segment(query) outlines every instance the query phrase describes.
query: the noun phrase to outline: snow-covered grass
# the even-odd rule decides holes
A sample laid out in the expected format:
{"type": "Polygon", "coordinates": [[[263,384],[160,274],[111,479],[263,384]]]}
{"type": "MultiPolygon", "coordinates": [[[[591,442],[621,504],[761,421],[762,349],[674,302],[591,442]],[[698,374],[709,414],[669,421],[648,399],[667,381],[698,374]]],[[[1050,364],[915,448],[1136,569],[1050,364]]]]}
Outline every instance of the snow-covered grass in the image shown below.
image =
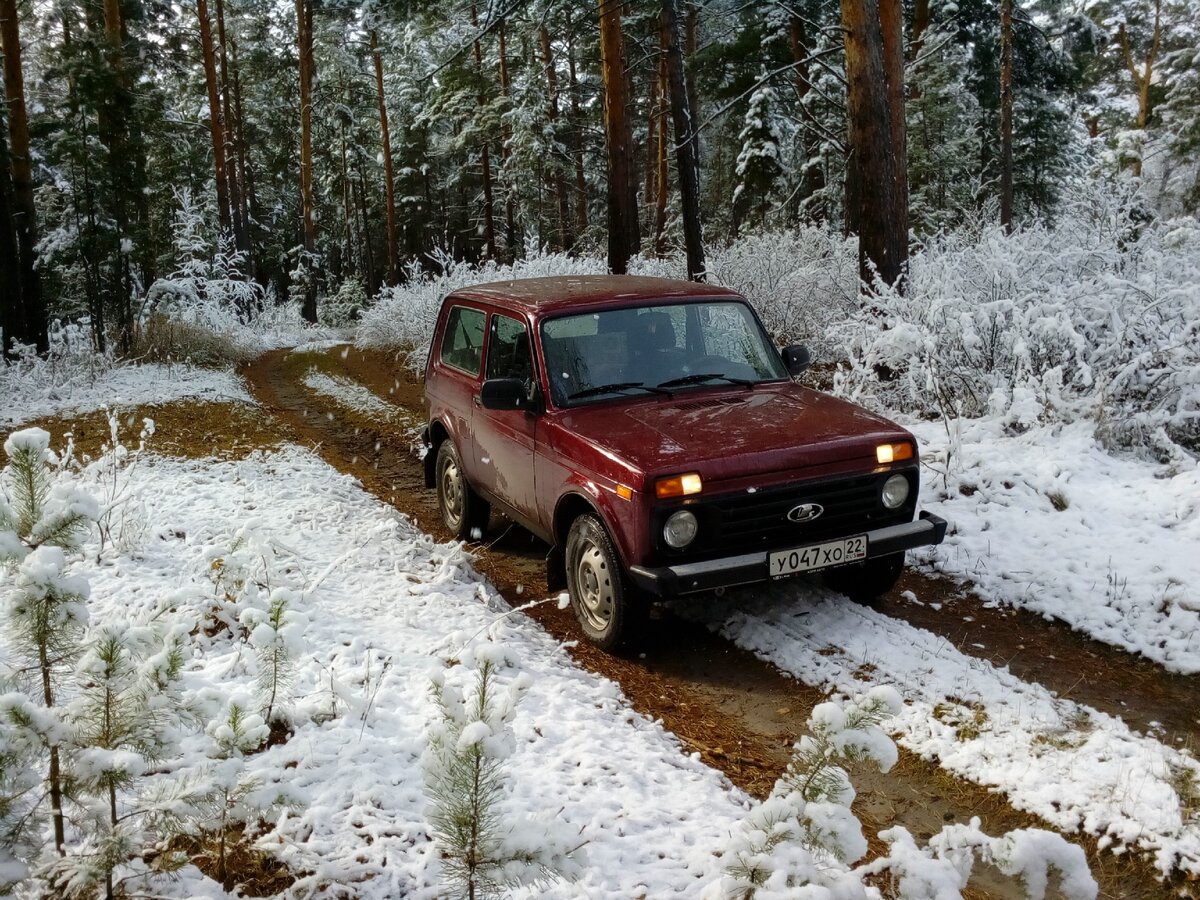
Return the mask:
{"type": "MultiPolygon", "coordinates": [[[[578,884],[546,888],[538,897],[696,895],[702,883],[720,874],[716,850],[745,813],[748,800],[719,774],[686,755],[662,727],[631,711],[615,684],[577,668],[547,634],[502,614],[508,607],[474,571],[460,546],[438,544],[307,451],[289,448],[233,464],[149,458],[131,474],[145,503],[150,535],[134,557],[107,555],[91,576],[93,618],[149,616],[164,603],[202,616],[213,600],[211,547],[231,544],[234,521],[255,535],[250,554],[272,558],[272,585],[292,589],[295,609],[310,620],[305,635],[311,654],[298,660],[289,716],[296,731],[289,741],[248,759],[246,773],[291,799],[272,817],[275,826],[263,843],[301,876],[293,896],[439,897],[437,856],[429,835],[421,769],[425,727],[437,713],[429,692],[430,679],[474,640],[499,642],[533,680],[513,719],[518,744],[510,762],[511,790],[503,803],[506,819],[532,816],[585,843],[587,861],[578,884]]],[[[215,714],[234,693],[252,693],[259,665],[251,646],[220,634],[196,639],[182,677],[188,700],[215,714]]],[[[201,735],[166,777],[177,778],[205,762],[201,735]]]]}
{"type": "Polygon", "coordinates": [[[191,398],[204,401],[253,402],[241,380],[230,371],[198,367],[185,364],[148,363],[141,364],[123,363],[86,350],[58,350],[45,358],[29,356],[13,365],[0,366],[0,394],[5,398],[0,413],[0,428],[46,416],[85,412],[107,406],[164,403],[191,398]]]}
{"type": "Polygon", "coordinates": [[[1200,465],[1185,458],[1175,465],[1164,465],[1129,456],[1110,454],[1097,443],[1089,423],[1040,427],[1012,436],[996,418],[957,421],[951,437],[941,423],[909,422],[921,444],[925,463],[922,505],[953,523],[943,545],[913,554],[939,571],[972,582],[984,599],[1056,617],[1097,640],[1141,654],[1170,670],[1189,674],[1200,673],[1200,465]]]}
{"type": "Polygon", "coordinates": [[[677,607],[806,683],[852,694],[873,681],[897,686],[908,703],[894,722],[900,744],[959,776],[1005,792],[1013,806],[1034,813],[1066,832],[1088,832],[1118,850],[1130,847],[1148,852],[1164,875],[1177,868],[1193,875],[1200,873],[1200,821],[1194,815],[1194,798],[1178,796],[1177,787],[1200,778],[1200,764],[1190,755],[1133,732],[1120,720],[1072,701],[1057,698],[1040,685],[1025,682],[983,660],[960,653],[948,640],[855,604],[818,586],[795,582],[733,592],[722,600],[684,602],[677,607]]]}

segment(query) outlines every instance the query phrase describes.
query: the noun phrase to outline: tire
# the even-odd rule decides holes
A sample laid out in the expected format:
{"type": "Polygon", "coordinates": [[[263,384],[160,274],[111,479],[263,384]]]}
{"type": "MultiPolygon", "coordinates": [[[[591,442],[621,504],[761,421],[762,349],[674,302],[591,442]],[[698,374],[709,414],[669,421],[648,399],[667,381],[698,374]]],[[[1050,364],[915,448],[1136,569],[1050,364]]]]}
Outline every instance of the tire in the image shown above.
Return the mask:
{"type": "Polygon", "coordinates": [[[895,586],[904,568],[905,554],[901,552],[869,560],[861,564],[832,570],[826,576],[826,583],[833,589],[848,596],[852,601],[870,606],[895,586]]]}
{"type": "Polygon", "coordinates": [[[564,551],[568,590],[575,615],[588,641],[606,652],[628,651],[633,648],[644,635],[647,616],[647,604],[636,593],[626,578],[611,540],[604,526],[595,515],[585,514],[575,519],[569,530],[564,551]]]}
{"type": "Polygon", "coordinates": [[[452,441],[448,438],[443,440],[438,449],[435,470],[435,482],[439,510],[443,523],[456,539],[467,541],[479,541],[486,530],[491,508],[470,486],[462,469],[459,455],[452,441]]]}

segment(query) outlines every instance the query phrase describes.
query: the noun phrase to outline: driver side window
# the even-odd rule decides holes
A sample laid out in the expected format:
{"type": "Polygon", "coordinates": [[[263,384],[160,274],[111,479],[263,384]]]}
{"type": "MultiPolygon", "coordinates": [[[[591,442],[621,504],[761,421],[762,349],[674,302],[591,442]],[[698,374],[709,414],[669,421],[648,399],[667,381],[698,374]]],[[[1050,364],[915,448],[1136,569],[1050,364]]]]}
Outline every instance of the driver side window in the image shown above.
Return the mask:
{"type": "Polygon", "coordinates": [[[533,379],[533,368],[529,341],[526,326],[518,320],[499,314],[493,314],[487,357],[486,378],[517,378],[529,386],[533,379]]]}

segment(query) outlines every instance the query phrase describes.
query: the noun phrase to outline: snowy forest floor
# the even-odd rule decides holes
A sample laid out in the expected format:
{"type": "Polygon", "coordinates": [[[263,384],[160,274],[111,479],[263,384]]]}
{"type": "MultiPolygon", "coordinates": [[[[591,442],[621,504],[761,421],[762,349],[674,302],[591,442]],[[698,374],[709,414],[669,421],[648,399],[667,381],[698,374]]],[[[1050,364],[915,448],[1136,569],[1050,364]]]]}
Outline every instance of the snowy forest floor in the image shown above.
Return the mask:
{"type": "MultiPolygon", "coordinates": [[[[977,461],[953,481],[928,472],[923,497],[962,525],[942,550],[924,556],[893,593],[874,609],[855,606],[808,579],[662,609],[642,658],[620,660],[581,644],[568,647],[577,668],[538,662],[572,687],[557,704],[535,700],[526,731],[548,722],[575,722],[592,741],[585,763],[633,740],[625,764],[610,756],[599,778],[610,808],[638,818],[638,830],[590,820],[595,850],[587,878],[561,896],[689,893],[747,801],[767,794],[812,708],[831,690],[855,692],[873,683],[893,683],[908,702],[894,725],[902,762],[886,776],[865,768],[852,772],[859,794],[855,810],[876,850],[875,832],[897,822],[926,838],[947,822],[980,816],[989,833],[1048,824],[1083,844],[1104,896],[1194,895],[1200,866],[1200,796],[1180,797],[1170,789],[1179,771],[1196,771],[1189,754],[1200,736],[1200,631],[1187,631],[1197,578],[1190,578],[1198,515],[1178,508],[1160,553],[1174,568],[1164,572],[1151,548],[1115,569],[1069,553],[1071,530],[1045,514],[1045,537],[1037,515],[1024,514],[1019,537],[998,486],[1023,460],[989,460],[989,434],[961,438],[977,461]],[[1091,607],[1082,575],[1058,590],[1029,559],[1010,555],[1026,543],[1065,568],[1075,564],[1100,585],[1091,607]],[[1143,589],[1163,596],[1161,616],[1144,614],[1143,589]],[[1123,629],[1120,623],[1143,614],[1142,628],[1123,629]],[[1165,871],[1173,891],[1154,880],[1165,871]]],[[[496,520],[469,560],[425,539],[446,540],[413,447],[420,416],[420,385],[384,354],[322,346],[267,354],[244,368],[246,384],[142,396],[131,386],[123,412],[156,419],[155,467],[180,495],[163,515],[181,517],[188,502],[209,506],[186,515],[230,518],[232,499],[214,496],[233,478],[237,503],[287,531],[287,519],[324,518],[311,566],[318,571],[362,535],[337,539],[336,502],[358,509],[366,523],[383,517],[381,501],[411,519],[404,538],[430,558],[450,559],[462,572],[415,591],[395,635],[385,624],[405,599],[377,595],[396,586],[370,574],[374,548],[345,564],[366,608],[356,610],[350,591],[313,610],[316,656],[335,669],[366,646],[406,640],[389,687],[401,695],[385,714],[415,720],[429,680],[417,658],[433,635],[485,624],[496,593],[513,606],[546,596],[544,546],[521,529],[496,520]],[[299,479],[316,486],[311,498],[281,498],[299,479]],[[329,470],[355,477],[367,494],[329,470]]],[[[287,863],[310,884],[356,884],[364,897],[423,884],[420,854],[385,875],[378,861],[413,847],[421,809],[408,784],[389,789],[394,831],[373,832],[383,845],[355,861],[355,834],[383,825],[383,810],[363,826],[362,799],[348,777],[326,784],[316,811],[301,816],[289,834],[313,836],[288,845],[287,863]]],[[[577,639],[571,613],[550,602],[528,612],[540,629],[510,619],[504,633],[526,654],[552,655],[555,642],[577,639]]],[[[527,790],[552,798],[569,792],[555,781],[564,748],[552,739],[532,743],[516,775],[536,779],[527,790]]],[[[1027,495],[1042,498],[1061,488],[1078,529],[1090,529],[1094,489],[1059,486],[1088,472],[1033,473],[1027,495]]],[[[109,432],[103,414],[80,412],[35,422],[58,438],[70,427],[80,451],[95,453],[109,432]]],[[[306,779],[316,785],[339,764],[326,756],[338,737],[328,734],[314,751],[309,737],[270,751],[298,756],[306,779]]],[[[1020,891],[992,869],[979,869],[973,896],[1020,896],[1020,891]]],[[[386,730],[371,736],[368,769],[386,780],[386,730]]],[[[1152,515],[1163,516],[1150,476],[1131,485],[1152,515]]],[[[931,427],[918,434],[936,462],[938,437],[931,427]]],[[[1120,503],[1119,488],[1109,485],[1104,502],[1120,503]]],[[[1097,523],[1097,545],[1110,535],[1097,523]]]]}

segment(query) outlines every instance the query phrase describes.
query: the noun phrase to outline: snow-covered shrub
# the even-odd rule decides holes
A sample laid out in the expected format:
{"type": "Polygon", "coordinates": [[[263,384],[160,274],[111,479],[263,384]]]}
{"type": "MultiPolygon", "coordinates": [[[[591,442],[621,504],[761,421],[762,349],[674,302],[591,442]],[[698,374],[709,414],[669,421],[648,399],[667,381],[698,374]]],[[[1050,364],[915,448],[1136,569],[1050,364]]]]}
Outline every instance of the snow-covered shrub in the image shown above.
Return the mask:
{"type": "MultiPolygon", "coordinates": [[[[799,228],[791,231],[747,236],[728,245],[709,248],[707,256],[708,281],[739,290],[756,304],[769,330],[779,341],[806,341],[823,353],[831,350],[825,338],[829,328],[847,315],[856,295],[857,275],[856,245],[820,228],[799,228]]],[[[506,266],[490,261],[477,265],[456,261],[447,254],[439,254],[430,267],[410,266],[404,284],[382,290],[376,304],[364,314],[359,324],[356,341],[359,346],[405,353],[408,365],[416,370],[423,367],[441,299],[453,290],[479,283],[532,277],[603,274],[608,270],[603,258],[540,253],[531,247],[525,258],[506,266]]],[[[683,259],[678,254],[667,259],[631,258],[629,274],[659,277],[684,278],[687,270],[683,259]]]]}
{"type": "MultiPolygon", "coordinates": [[[[29,868],[25,861],[37,853],[37,831],[41,824],[37,811],[41,781],[35,764],[44,742],[34,726],[40,717],[38,710],[23,693],[16,692],[0,693],[0,896],[6,896],[15,886],[29,875],[29,868]]],[[[5,688],[0,681],[0,691],[5,688]]]]}
{"type": "Polygon", "coordinates": [[[1020,829],[994,839],[981,831],[977,817],[968,826],[948,824],[922,848],[902,826],[886,830],[879,835],[888,843],[888,854],[851,868],[868,850],[860,825],[850,808],[856,794],[845,771],[838,764],[841,760],[874,762],[885,773],[896,763],[899,751],[881,726],[901,709],[902,699],[892,687],[876,686],[855,701],[830,700],[815,707],[808,723],[809,732],[794,747],[792,760],[766,800],[751,812],[725,852],[725,876],[705,887],[705,900],[811,896],[853,899],[878,896],[873,886],[888,880],[891,896],[913,900],[960,900],[976,859],[986,862],[1018,880],[1030,899],[1044,898],[1052,873],[1057,873],[1059,892],[1070,900],[1092,900],[1098,891],[1082,849],[1054,833],[1037,829],[1020,829]]]}
{"type": "Polygon", "coordinates": [[[905,296],[885,289],[838,332],[847,349],[851,367],[837,380],[841,390],[885,408],[932,416],[998,416],[1015,431],[1043,422],[1094,419],[1099,437],[1110,446],[1148,448],[1167,458],[1181,447],[1200,451],[1200,228],[1194,220],[1144,221],[1134,213],[1137,198],[1109,193],[1080,199],[1054,226],[1035,225],[1008,236],[994,226],[976,236],[957,233],[938,236],[914,256],[905,296]]]}
{"type": "Polygon", "coordinates": [[[405,353],[410,367],[418,369],[423,366],[442,297],[452,291],[476,283],[556,275],[604,274],[606,266],[602,260],[557,254],[537,254],[505,266],[492,260],[477,265],[454,260],[448,252],[438,252],[427,268],[416,261],[408,266],[402,284],[382,289],[374,306],[365,312],[359,324],[356,341],[359,346],[405,353]]]}
{"type": "Polygon", "coordinates": [[[506,781],[505,763],[516,747],[511,722],[518,700],[531,682],[527,674],[517,674],[505,687],[500,684],[500,672],[513,664],[499,645],[488,643],[463,654],[463,663],[474,666],[474,688],[467,694],[441,672],[433,680],[433,696],[441,716],[431,725],[424,762],[432,832],[441,852],[444,884],[454,895],[481,898],[501,896],[507,888],[544,883],[559,877],[572,877],[576,871],[578,848],[547,823],[509,821],[503,808],[506,781]]]}
{"type": "Polygon", "coordinates": [[[726,246],[711,248],[707,259],[708,275],[711,282],[736,290],[754,302],[768,330],[780,345],[802,342],[813,348],[818,358],[829,358],[836,351],[831,336],[833,331],[857,306],[858,265],[856,241],[843,239],[840,234],[816,227],[800,227],[790,230],[748,235],[726,246]]]}
{"type": "Polygon", "coordinates": [[[266,611],[261,601],[264,590],[269,593],[269,579],[275,559],[274,547],[259,533],[258,522],[251,520],[240,527],[228,539],[210,547],[206,553],[209,563],[209,576],[214,586],[213,600],[203,616],[203,628],[208,633],[226,630],[233,634],[248,638],[251,630],[242,620],[249,610],[266,611]]]}

